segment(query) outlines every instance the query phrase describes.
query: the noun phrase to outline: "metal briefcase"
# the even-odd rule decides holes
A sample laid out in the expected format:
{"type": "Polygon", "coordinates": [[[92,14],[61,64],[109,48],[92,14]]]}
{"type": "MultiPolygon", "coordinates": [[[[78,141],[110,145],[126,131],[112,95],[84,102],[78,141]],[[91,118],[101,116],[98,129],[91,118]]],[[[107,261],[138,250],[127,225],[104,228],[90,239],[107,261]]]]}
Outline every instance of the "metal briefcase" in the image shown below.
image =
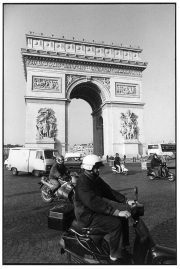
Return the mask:
{"type": "Polygon", "coordinates": [[[68,203],[63,203],[60,205],[56,206],[49,210],[48,219],[48,228],[51,229],[62,231],[66,231],[70,226],[75,215],[74,214],[74,206],[68,203]]]}

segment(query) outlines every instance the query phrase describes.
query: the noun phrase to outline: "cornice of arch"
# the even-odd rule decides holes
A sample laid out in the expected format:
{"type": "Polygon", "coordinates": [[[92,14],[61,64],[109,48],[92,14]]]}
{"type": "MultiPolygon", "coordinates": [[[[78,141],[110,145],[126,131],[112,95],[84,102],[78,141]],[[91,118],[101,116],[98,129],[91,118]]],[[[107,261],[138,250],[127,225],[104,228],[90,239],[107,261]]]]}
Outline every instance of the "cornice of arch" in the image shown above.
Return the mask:
{"type": "Polygon", "coordinates": [[[23,50],[22,53],[22,58],[24,66],[25,76],[26,78],[27,74],[27,67],[46,68],[50,69],[73,70],[82,72],[102,74],[119,75],[125,75],[129,76],[142,77],[142,73],[147,67],[147,63],[142,62],[138,62],[127,60],[120,60],[117,62],[110,62],[94,60],[83,59],[50,55],[41,55],[37,53],[30,53],[23,50]]]}

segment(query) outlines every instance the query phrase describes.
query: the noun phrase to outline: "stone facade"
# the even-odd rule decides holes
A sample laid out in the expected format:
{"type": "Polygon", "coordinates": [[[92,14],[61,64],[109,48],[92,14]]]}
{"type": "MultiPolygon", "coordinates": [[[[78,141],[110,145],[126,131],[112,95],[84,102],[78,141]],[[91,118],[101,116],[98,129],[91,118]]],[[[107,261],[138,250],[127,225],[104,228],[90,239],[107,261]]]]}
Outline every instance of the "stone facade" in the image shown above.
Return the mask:
{"type": "Polygon", "coordinates": [[[93,125],[93,135],[94,153],[98,155],[111,155],[119,152],[121,156],[134,156],[144,154],[144,136],[143,109],[144,105],[142,97],[142,72],[147,68],[147,63],[141,62],[141,54],[142,50],[138,47],[125,46],[121,45],[109,45],[96,42],[68,40],[63,38],[48,37],[41,34],[30,33],[26,35],[27,46],[22,51],[22,55],[26,81],[26,93],[25,97],[26,107],[26,146],[36,146],[57,148],[62,155],[68,150],[69,108],[71,99],[76,98],[81,98],[89,103],[92,109],[93,125]],[[137,121],[135,127],[131,122],[122,128],[122,114],[126,114],[129,111],[135,115],[137,121]],[[54,119],[52,136],[48,134],[41,135],[46,125],[51,128],[52,117],[45,114],[38,116],[39,111],[47,111],[52,110],[54,119]],[[125,134],[132,132],[133,127],[136,128],[136,136],[129,135],[129,140],[125,134]],[[40,133],[40,138],[36,135],[40,133]]]}

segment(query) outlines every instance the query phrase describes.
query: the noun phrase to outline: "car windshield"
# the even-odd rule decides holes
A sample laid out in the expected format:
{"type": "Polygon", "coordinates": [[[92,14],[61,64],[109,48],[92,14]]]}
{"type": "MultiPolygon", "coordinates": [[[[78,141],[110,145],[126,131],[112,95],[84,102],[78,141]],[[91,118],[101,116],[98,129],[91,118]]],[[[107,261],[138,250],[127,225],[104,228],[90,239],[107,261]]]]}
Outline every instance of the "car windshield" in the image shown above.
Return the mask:
{"type": "Polygon", "coordinates": [[[53,151],[49,150],[48,151],[44,151],[45,160],[46,159],[51,159],[55,158],[58,153],[58,151],[55,151],[51,150],[53,151]]]}
{"type": "Polygon", "coordinates": [[[67,161],[81,161],[81,158],[79,157],[68,157],[64,160],[67,161]]]}

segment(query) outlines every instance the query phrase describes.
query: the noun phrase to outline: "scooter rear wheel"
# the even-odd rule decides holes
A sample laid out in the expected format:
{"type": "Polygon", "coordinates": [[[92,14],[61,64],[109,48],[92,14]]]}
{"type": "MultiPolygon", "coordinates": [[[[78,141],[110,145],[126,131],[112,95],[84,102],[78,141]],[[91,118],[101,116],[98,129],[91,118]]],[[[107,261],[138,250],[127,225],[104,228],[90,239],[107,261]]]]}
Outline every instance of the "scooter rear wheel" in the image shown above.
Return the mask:
{"type": "Polygon", "coordinates": [[[52,202],[53,198],[48,194],[48,192],[50,189],[46,186],[44,185],[41,189],[41,196],[44,202],[48,203],[52,202]]]}
{"type": "Polygon", "coordinates": [[[154,175],[150,175],[148,176],[150,180],[154,180],[155,178],[155,176],[154,175]]]}

